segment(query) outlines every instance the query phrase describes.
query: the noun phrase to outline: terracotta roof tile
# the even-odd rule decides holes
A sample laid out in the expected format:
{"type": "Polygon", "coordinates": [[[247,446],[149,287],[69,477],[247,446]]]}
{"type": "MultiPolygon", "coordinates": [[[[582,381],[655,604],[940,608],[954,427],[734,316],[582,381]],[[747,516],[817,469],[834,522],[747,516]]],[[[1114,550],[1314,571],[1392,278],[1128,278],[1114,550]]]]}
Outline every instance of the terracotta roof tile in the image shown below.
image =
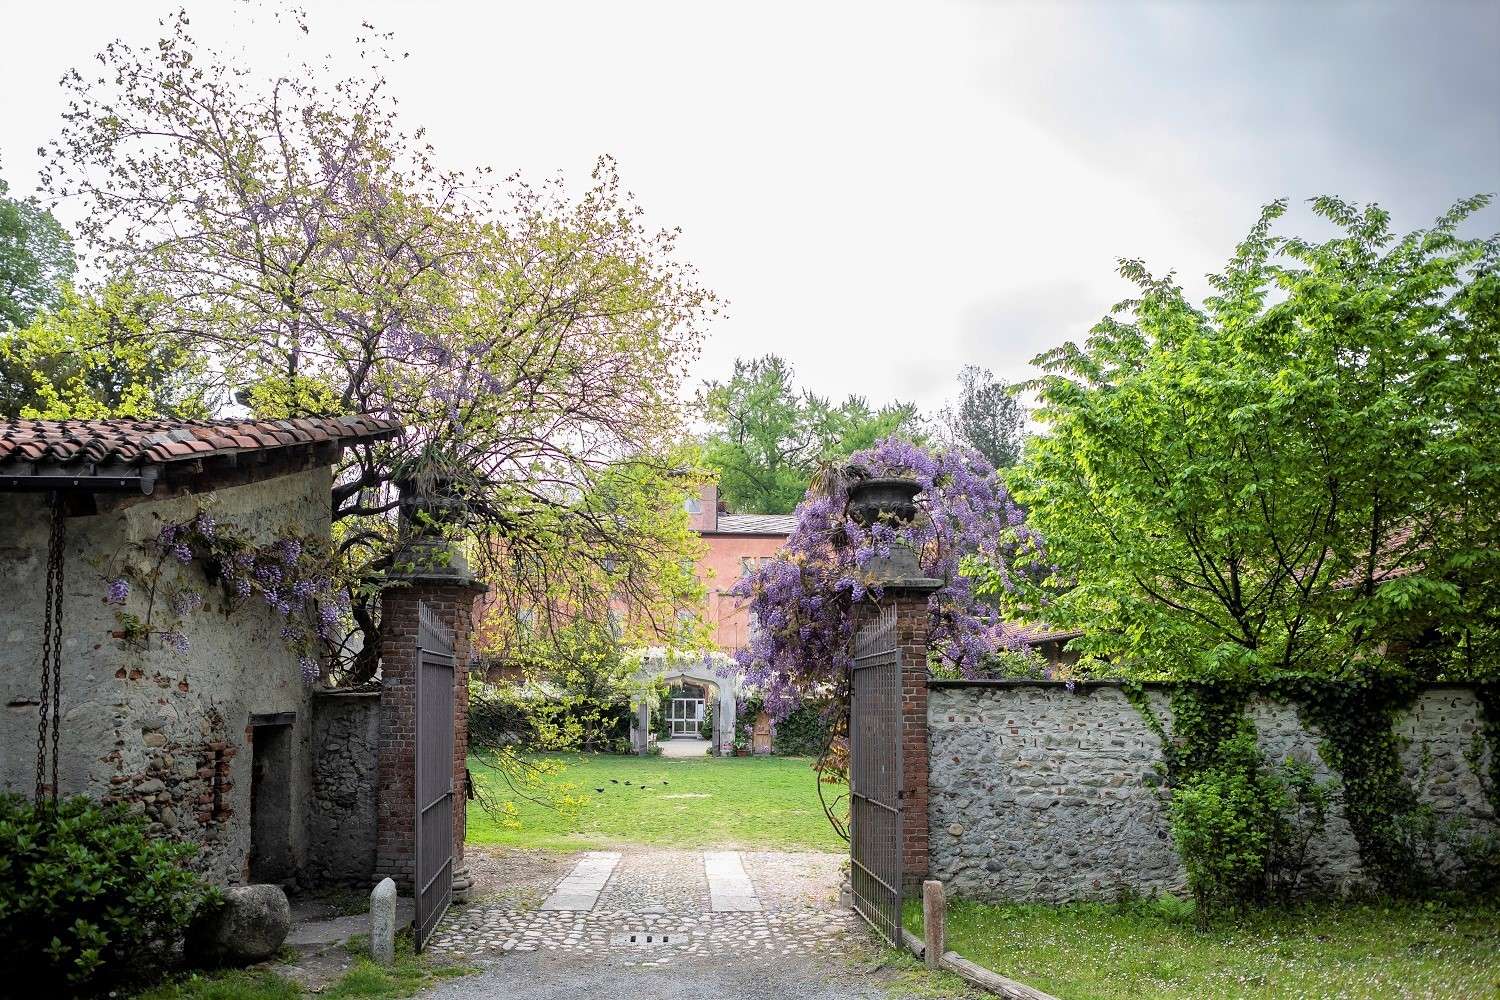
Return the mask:
{"type": "MultiPolygon", "coordinates": [[[[105,420],[44,420],[0,419],[0,468],[21,463],[71,464],[108,462],[119,465],[139,465],[269,449],[299,444],[386,438],[402,432],[399,421],[365,414],[342,417],[304,418],[282,421],[229,419],[196,421],[111,419],[105,420]]],[[[5,470],[12,475],[25,473],[13,468],[5,470]]]]}

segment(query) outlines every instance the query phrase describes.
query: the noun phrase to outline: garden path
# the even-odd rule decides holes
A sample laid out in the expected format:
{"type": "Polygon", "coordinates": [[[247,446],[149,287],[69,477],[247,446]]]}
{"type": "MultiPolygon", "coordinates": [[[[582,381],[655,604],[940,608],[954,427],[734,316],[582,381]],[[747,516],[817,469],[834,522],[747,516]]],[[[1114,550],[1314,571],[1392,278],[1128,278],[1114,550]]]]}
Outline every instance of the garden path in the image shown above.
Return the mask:
{"type": "Polygon", "coordinates": [[[712,741],[700,738],[674,738],[660,741],[656,744],[660,748],[662,757],[677,759],[684,758],[707,757],[712,741]]]}

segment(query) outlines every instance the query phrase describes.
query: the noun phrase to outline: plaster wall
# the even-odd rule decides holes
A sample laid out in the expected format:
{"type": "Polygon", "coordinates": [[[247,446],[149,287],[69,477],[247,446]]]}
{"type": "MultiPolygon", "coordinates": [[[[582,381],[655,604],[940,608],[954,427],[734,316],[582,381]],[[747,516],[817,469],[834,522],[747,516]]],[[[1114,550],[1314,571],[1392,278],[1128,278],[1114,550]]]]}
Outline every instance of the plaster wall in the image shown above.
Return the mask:
{"type": "MultiPolygon", "coordinates": [[[[221,590],[207,586],[201,565],[167,562],[161,576],[161,592],[185,583],[207,596],[206,606],[182,620],[180,630],[190,642],[187,653],[172,652],[155,636],[143,647],[120,640],[118,612],[130,613],[163,629],[172,618],[160,591],[153,609],[137,585],[123,607],[105,603],[107,580],[120,575],[120,560],[146,561],[136,544],[154,537],[165,523],[192,519],[204,495],[141,500],[105,513],[67,518],[61,697],[60,792],[122,801],[149,817],[152,833],[199,844],[197,866],[217,882],[236,883],[248,877],[253,717],[292,713],[288,767],[288,848],[293,866],[300,868],[307,856],[307,805],[311,792],[311,702],[295,656],[279,638],[280,617],[251,600],[229,613],[221,590]]],[[[0,789],[30,795],[33,790],[49,518],[44,494],[0,494],[0,577],[7,586],[0,604],[0,789]]],[[[220,524],[234,523],[262,542],[287,531],[326,536],[329,529],[330,470],[322,467],[219,490],[213,510],[220,524]]]]}
{"type": "Polygon", "coordinates": [[[713,639],[718,649],[727,653],[745,646],[749,640],[749,612],[738,599],[726,592],[742,576],[742,559],[764,559],[774,556],[785,545],[786,537],[779,535],[706,534],[701,537],[707,549],[696,565],[696,572],[706,591],[704,614],[713,631],[713,639]]]}

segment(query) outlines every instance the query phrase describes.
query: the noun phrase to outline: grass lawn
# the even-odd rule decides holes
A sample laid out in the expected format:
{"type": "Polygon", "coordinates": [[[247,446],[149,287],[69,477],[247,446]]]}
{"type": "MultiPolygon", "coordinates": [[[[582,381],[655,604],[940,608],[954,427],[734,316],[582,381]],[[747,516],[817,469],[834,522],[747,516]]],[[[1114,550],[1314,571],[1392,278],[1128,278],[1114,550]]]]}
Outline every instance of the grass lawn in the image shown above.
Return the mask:
{"type": "MultiPolygon", "coordinates": [[[[637,844],[695,848],[709,847],[839,851],[848,849],[831,828],[820,806],[810,758],[744,757],[676,759],[610,755],[552,754],[567,766],[556,780],[570,783],[588,800],[575,816],[567,817],[545,806],[518,800],[520,829],[507,829],[476,802],[469,803],[467,842],[565,851],[637,844]]],[[[486,793],[503,800],[510,794],[501,776],[475,757],[470,770],[486,793]]]]}
{"type": "MultiPolygon", "coordinates": [[[[1158,903],[994,906],[960,901],[949,905],[948,947],[974,962],[1067,1000],[1139,1000],[1143,998],[1396,998],[1500,997],[1500,905],[1382,904],[1327,903],[1251,915],[1237,925],[1199,932],[1182,906],[1158,903]]],[[[920,934],[920,903],[906,908],[907,927],[920,934]]]]}

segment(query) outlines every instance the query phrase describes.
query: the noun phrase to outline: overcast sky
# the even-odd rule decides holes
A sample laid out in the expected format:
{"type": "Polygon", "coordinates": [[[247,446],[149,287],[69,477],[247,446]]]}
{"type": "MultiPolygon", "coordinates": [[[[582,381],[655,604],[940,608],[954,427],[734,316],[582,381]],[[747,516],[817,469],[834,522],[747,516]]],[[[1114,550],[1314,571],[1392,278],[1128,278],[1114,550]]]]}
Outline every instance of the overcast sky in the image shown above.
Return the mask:
{"type": "MultiPolygon", "coordinates": [[[[805,384],[828,394],[910,399],[933,408],[951,394],[957,368],[971,362],[1019,379],[1038,350],[1078,336],[1127,289],[1113,272],[1118,256],[1144,257],[1155,270],[1177,269],[1192,288],[1225,258],[1267,200],[1328,194],[1383,203],[1401,229],[1424,225],[1460,195],[1500,190],[1500,0],[1409,3],[996,3],[648,2],[644,0],[312,3],[314,37],[332,49],[362,17],[395,32],[411,56],[395,79],[407,126],[426,126],[444,164],[585,178],[595,156],[609,152],[656,224],[683,227],[682,253],[731,304],[729,317],[714,324],[699,375],[722,376],[736,357],[776,351],[793,361],[805,384]]],[[[97,3],[0,0],[6,43],[0,65],[0,169],[16,195],[36,186],[35,147],[56,134],[63,97],[56,80],[116,36],[148,44],[167,5],[135,0],[97,3]]],[[[237,47],[252,66],[277,65],[269,38],[232,28],[223,2],[187,3],[199,37],[237,47]]],[[[1500,232],[1500,209],[1490,208],[1477,229],[1500,232]]]]}

